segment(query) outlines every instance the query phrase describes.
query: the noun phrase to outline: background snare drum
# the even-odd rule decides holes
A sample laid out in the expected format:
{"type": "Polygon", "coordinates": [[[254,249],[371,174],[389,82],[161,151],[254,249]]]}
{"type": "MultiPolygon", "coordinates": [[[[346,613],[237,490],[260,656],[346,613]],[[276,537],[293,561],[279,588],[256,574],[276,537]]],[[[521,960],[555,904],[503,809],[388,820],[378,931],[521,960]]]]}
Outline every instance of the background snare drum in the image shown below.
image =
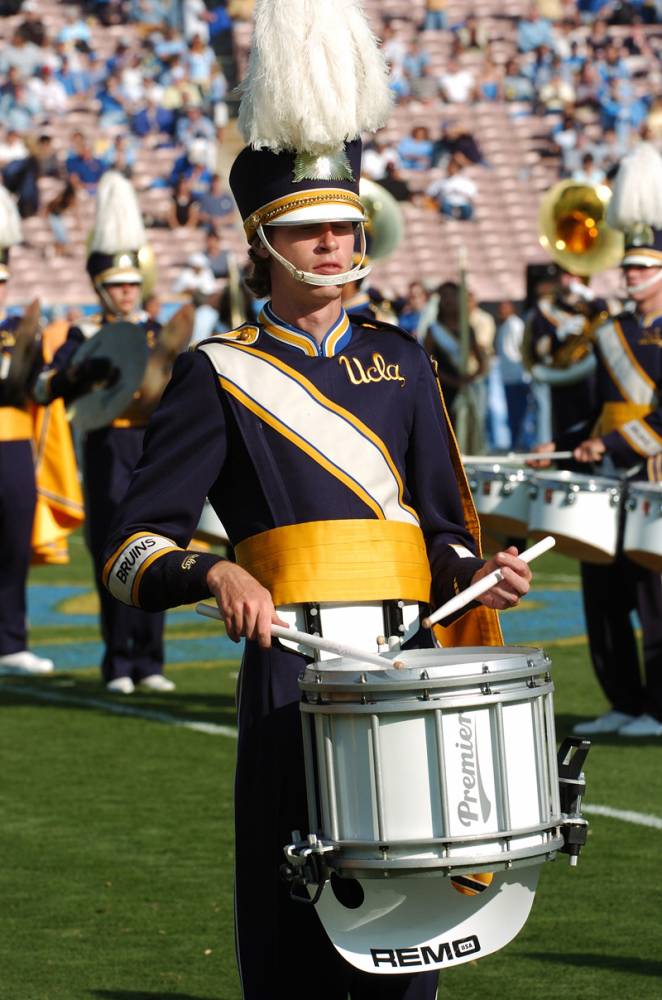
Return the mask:
{"type": "Polygon", "coordinates": [[[568,471],[536,473],[532,478],[528,535],[536,540],[550,534],[556,538],[558,552],[587,563],[607,564],[613,561],[617,548],[622,490],[619,480],[583,475],[568,471]]]}
{"type": "Polygon", "coordinates": [[[524,536],[527,528],[529,509],[529,473],[525,469],[505,466],[499,463],[489,465],[467,465],[465,469],[476,508],[482,525],[487,531],[524,536]]]}
{"type": "Polygon", "coordinates": [[[627,498],[625,502],[626,512],[623,551],[633,561],[658,573],[662,573],[662,484],[650,483],[634,483],[629,486],[627,498]]]}

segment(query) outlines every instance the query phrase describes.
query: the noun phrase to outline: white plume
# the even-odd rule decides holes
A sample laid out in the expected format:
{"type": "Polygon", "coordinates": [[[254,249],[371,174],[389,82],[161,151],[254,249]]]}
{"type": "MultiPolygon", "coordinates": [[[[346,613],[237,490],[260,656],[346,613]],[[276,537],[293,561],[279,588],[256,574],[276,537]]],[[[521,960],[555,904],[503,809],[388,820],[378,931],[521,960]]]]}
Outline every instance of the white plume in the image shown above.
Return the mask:
{"type": "Polygon", "coordinates": [[[131,183],[122,175],[116,171],[108,171],[101,178],[97,191],[95,220],[89,250],[110,254],[139,250],[146,242],[146,236],[136,195],[131,183]]]}
{"type": "Polygon", "coordinates": [[[391,100],[387,67],[358,0],[256,0],[253,42],[247,75],[242,87],[239,126],[246,143],[256,148],[267,147],[276,152],[290,150],[319,155],[384,124],[390,112],[391,100]]]}
{"type": "Polygon", "coordinates": [[[623,158],[616,176],[607,215],[607,223],[616,229],[625,230],[641,223],[657,229],[662,228],[662,158],[653,145],[647,142],[640,142],[632,152],[623,158]]]}
{"type": "Polygon", "coordinates": [[[0,185],[0,248],[10,247],[21,242],[22,236],[21,223],[19,214],[16,203],[12,196],[6,188],[0,185]]]}

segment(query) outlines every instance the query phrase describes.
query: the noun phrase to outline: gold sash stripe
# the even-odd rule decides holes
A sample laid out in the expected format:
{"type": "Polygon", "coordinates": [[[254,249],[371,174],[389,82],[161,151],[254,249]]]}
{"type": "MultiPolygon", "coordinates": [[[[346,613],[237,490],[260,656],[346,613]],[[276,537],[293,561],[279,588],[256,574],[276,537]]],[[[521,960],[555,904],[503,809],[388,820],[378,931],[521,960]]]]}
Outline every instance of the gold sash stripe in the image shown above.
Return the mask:
{"type": "Polygon", "coordinates": [[[418,526],[402,522],[383,520],[355,519],[309,522],[272,529],[250,537],[238,544],[235,550],[237,562],[270,591],[275,605],[315,602],[350,602],[400,599],[425,603],[430,602],[431,576],[423,532],[418,526]]]}
{"type": "Polygon", "coordinates": [[[628,402],[608,402],[604,404],[594,431],[595,436],[602,436],[619,429],[627,422],[640,419],[648,415],[651,411],[651,407],[647,405],[628,402]]]}
{"type": "Polygon", "coordinates": [[[28,412],[17,408],[4,406],[0,408],[0,442],[5,442],[32,439],[33,435],[33,422],[31,414],[28,412]]]}

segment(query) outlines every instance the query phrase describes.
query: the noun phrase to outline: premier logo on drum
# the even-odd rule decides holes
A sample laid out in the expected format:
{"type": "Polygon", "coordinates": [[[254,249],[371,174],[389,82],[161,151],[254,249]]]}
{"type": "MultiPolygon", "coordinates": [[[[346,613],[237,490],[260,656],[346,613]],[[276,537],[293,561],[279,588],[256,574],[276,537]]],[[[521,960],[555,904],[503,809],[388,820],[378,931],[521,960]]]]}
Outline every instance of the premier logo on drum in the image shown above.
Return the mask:
{"type": "Polygon", "coordinates": [[[370,949],[374,966],[377,968],[384,965],[396,968],[403,968],[435,964],[439,965],[444,962],[467,957],[480,951],[481,947],[477,935],[471,936],[449,942],[441,942],[436,946],[425,945],[416,947],[389,949],[370,949]]]}
{"type": "Polygon", "coordinates": [[[468,715],[460,715],[458,719],[459,725],[459,737],[462,742],[454,744],[461,752],[461,769],[464,794],[457,807],[458,818],[463,826],[467,827],[481,819],[484,824],[490,816],[492,806],[483,784],[477,750],[477,743],[473,718],[468,715]],[[480,807],[480,817],[476,811],[480,807]]]}

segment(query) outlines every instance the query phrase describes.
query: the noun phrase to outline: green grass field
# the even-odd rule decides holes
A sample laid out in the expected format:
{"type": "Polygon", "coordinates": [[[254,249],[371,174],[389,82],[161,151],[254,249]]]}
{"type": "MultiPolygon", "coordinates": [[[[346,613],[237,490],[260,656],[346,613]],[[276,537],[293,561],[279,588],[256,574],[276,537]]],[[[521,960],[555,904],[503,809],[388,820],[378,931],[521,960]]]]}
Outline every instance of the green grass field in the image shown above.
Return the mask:
{"type": "MultiPolygon", "coordinates": [[[[178,686],[175,695],[111,699],[101,690],[96,670],[77,670],[40,681],[15,678],[0,679],[0,748],[2,767],[0,802],[0,1000],[240,1000],[234,963],[232,923],[232,792],[235,740],[224,731],[205,732],[163,724],[160,715],[225,727],[234,726],[233,697],[237,660],[222,662],[181,662],[167,670],[178,686]],[[153,713],[149,718],[113,714],[118,703],[153,713]]],[[[545,866],[531,917],[519,937],[498,954],[441,974],[440,996],[449,1000],[551,1000],[560,996],[593,1000],[659,1000],[662,996],[662,891],[657,867],[662,846],[662,830],[593,815],[589,842],[575,871],[563,859],[545,866]]],[[[588,761],[588,803],[662,816],[662,747],[654,741],[630,742],[606,737],[595,742],[588,761]]],[[[579,640],[546,645],[553,657],[559,741],[577,719],[593,715],[604,706],[588,665],[585,645],[579,640]]],[[[35,570],[33,584],[90,584],[89,566],[80,539],[74,539],[72,566],[35,570]]],[[[93,633],[92,627],[66,624],[31,623],[33,642],[81,643],[93,633]]],[[[575,571],[572,564],[551,555],[539,564],[538,581],[554,581],[575,571]]],[[[195,636],[196,626],[172,619],[170,634],[195,636]]]]}

